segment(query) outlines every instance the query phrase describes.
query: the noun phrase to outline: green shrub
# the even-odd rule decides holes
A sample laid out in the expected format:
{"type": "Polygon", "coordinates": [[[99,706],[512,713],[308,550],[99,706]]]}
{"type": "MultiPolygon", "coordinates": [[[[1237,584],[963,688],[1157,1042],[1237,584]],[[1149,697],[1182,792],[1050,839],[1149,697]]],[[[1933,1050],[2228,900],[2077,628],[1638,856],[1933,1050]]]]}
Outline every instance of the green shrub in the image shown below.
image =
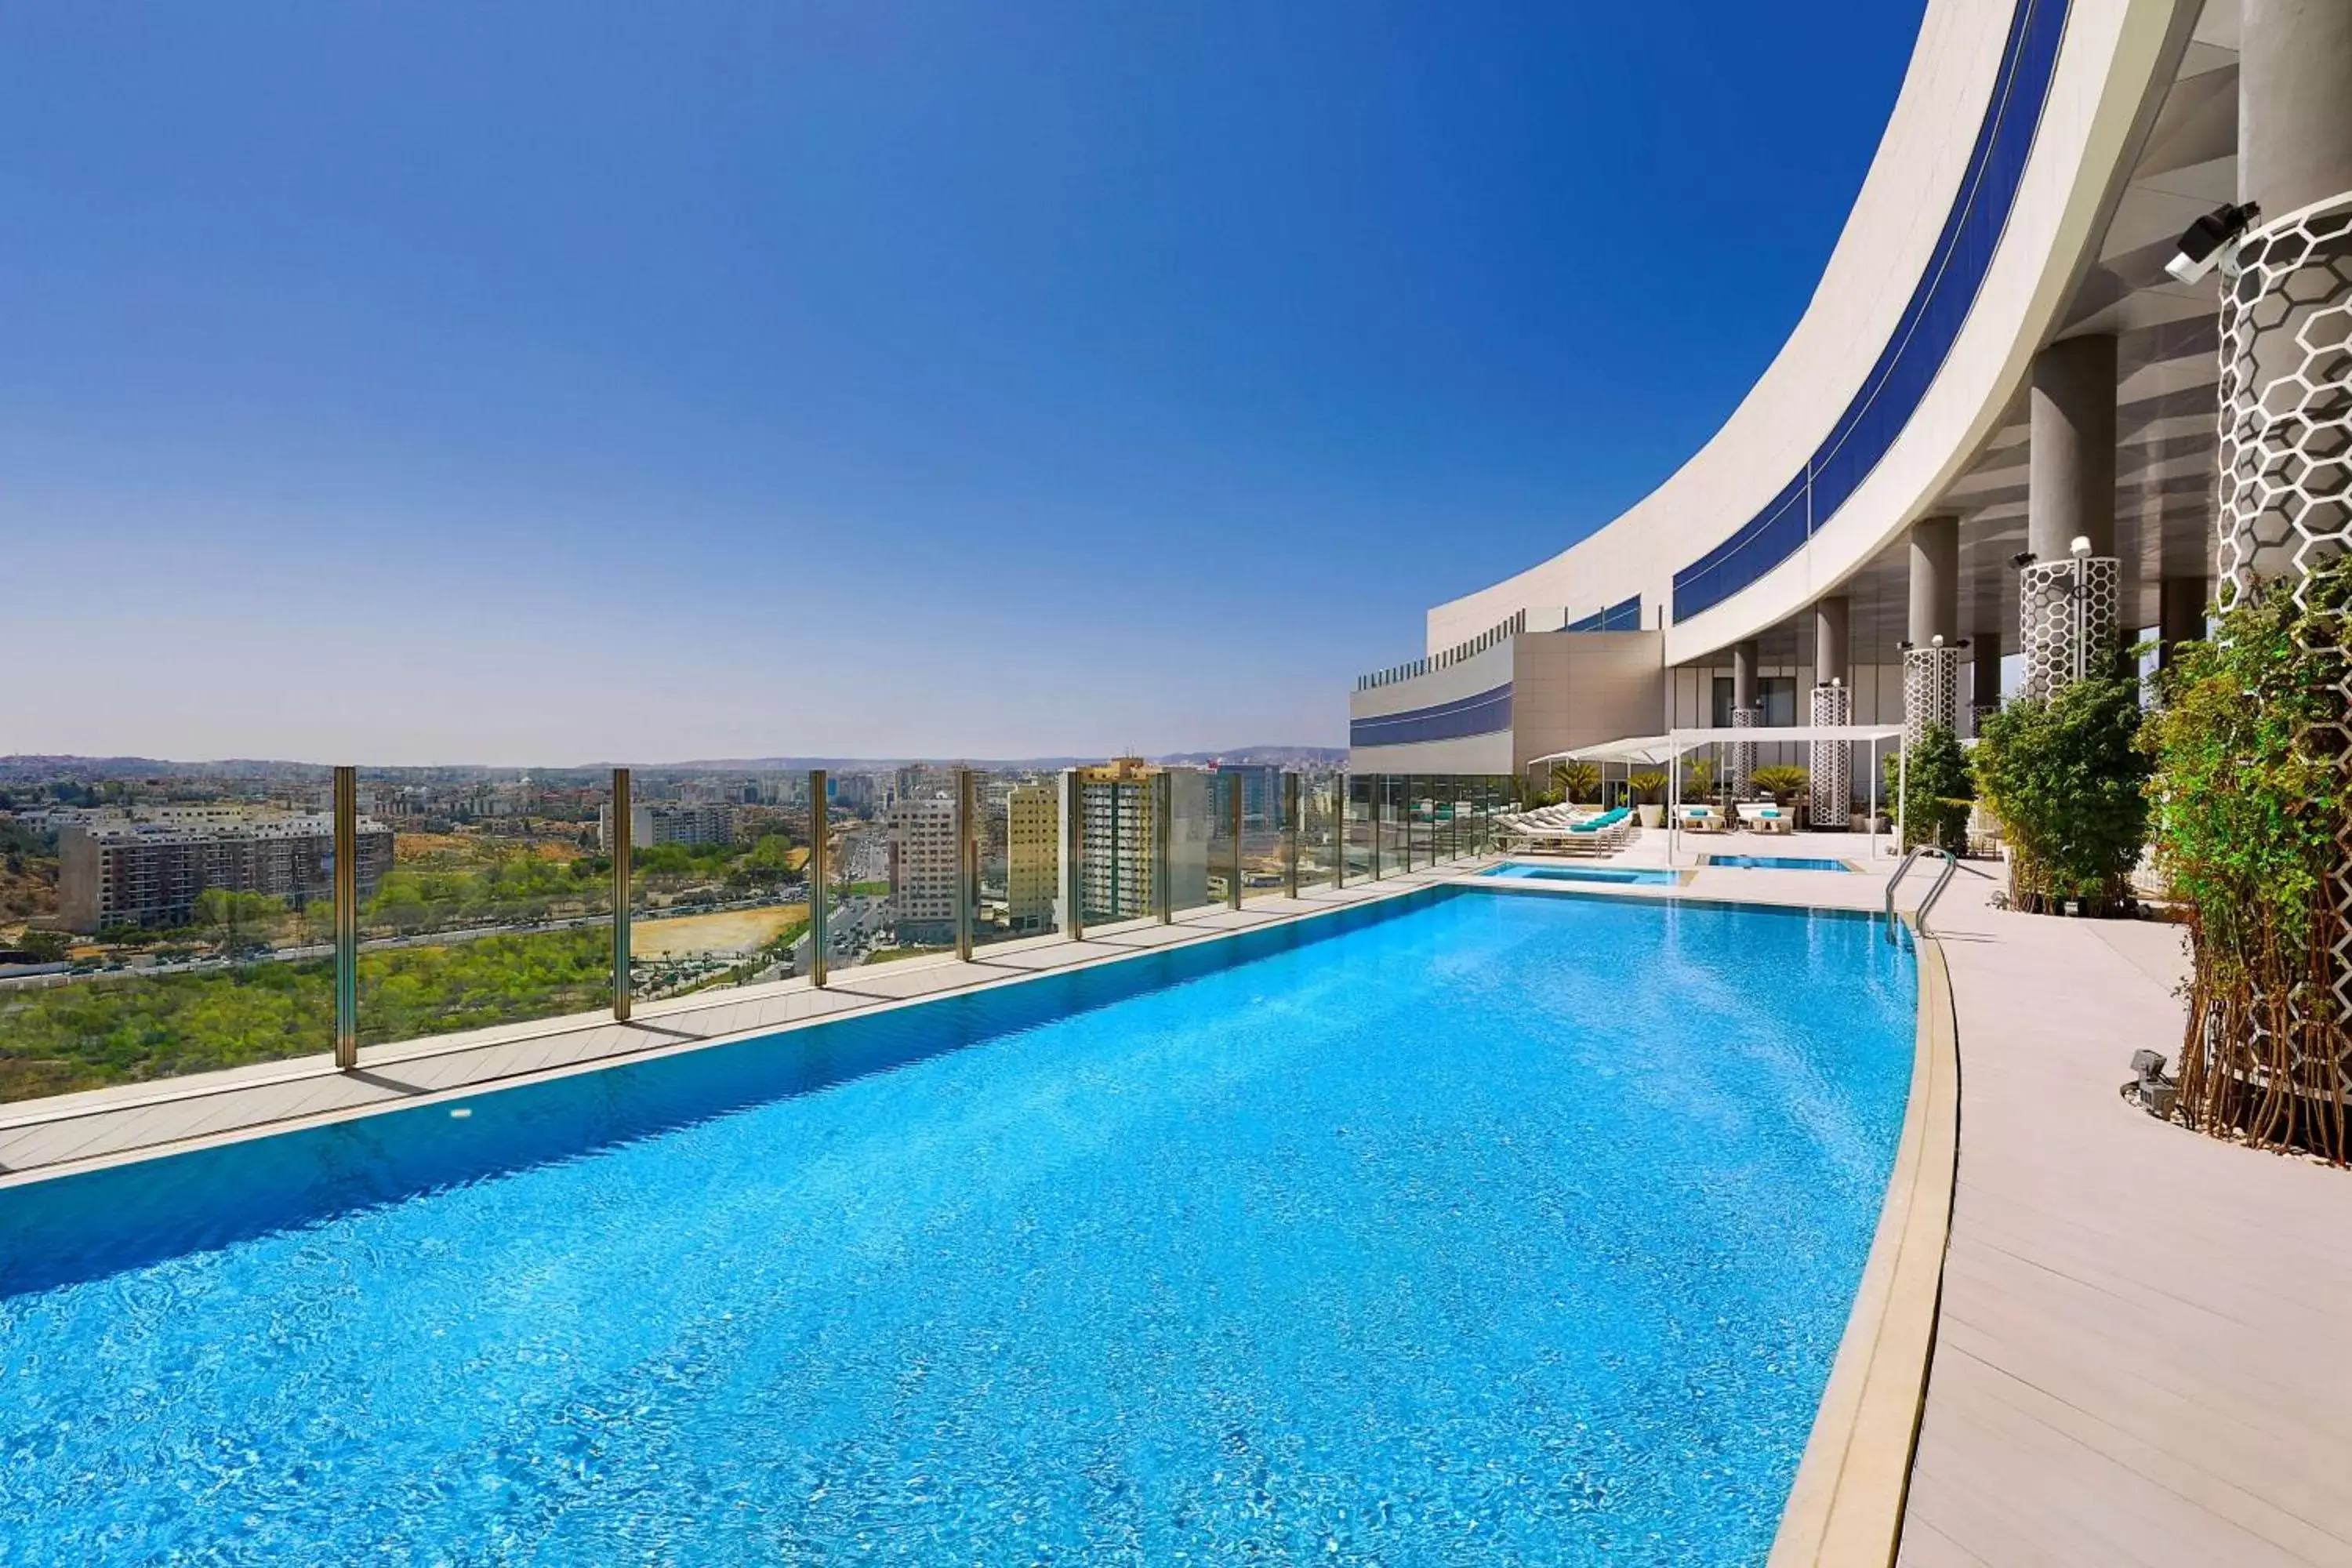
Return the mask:
{"type": "Polygon", "coordinates": [[[2188,1026],[2180,1058],[2179,1109],[2191,1124],[2244,1132],[2259,1146],[2303,1144],[2342,1163],[2352,1152],[2334,1065],[2347,1052],[2345,1022],[2331,1005],[2344,931],[2327,884],[2352,837],[2352,775],[2344,765],[2347,601],[2352,598],[2352,559],[2338,555],[2305,580],[2303,605],[2281,587],[2243,601],[2220,618],[2213,641],[2179,644],[2157,682],[2161,704],[2144,727],[2156,867],[2187,916],[2192,961],[2188,1026]]]}
{"type": "Polygon", "coordinates": [[[2068,684],[2053,699],[2013,701],[1985,721],[1974,760],[1977,783],[2000,822],[2011,850],[2012,907],[2048,913],[2072,900],[2094,915],[2112,912],[2130,905],[2128,877],[2147,837],[2149,760],[2137,743],[2141,722],[2137,679],[2116,673],[2116,660],[2103,658],[2093,665],[2105,672],[2068,684]]]}
{"type": "Polygon", "coordinates": [[[1889,754],[1883,759],[1883,781],[1888,813],[1901,824],[1903,849],[1929,845],[1959,855],[1966,847],[1967,826],[1977,791],[1965,752],[1949,727],[1934,722],[1924,727],[1920,740],[1903,753],[1889,754]]]}

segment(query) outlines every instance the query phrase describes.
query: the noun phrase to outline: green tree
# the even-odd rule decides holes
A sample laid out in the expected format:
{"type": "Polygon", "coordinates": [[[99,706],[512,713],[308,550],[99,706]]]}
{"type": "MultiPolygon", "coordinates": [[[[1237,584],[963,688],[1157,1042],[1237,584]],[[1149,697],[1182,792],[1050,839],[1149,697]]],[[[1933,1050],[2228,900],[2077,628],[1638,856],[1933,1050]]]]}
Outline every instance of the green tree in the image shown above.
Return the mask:
{"type": "Polygon", "coordinates": [[[2001,826],[2011,850],[2011,898],[2015,908],[2045,913],[2073,900],[2093,914],[2105,913],[2129,905],[2128,878],[2146,841],[2149,809],[2146,789],[2150,759],[2137,745],[2141,721],[2137,679],[2116,672],[2116,660],[2101,659],[2093,668],[2106,671],[2064,686],[2053,699],[2014,701],[1985,720],[1974,761],[1977,782],[2001,826]]]}
{"type": "Polygon", "coordinates": [[[1967,826],[1977,791],[1966,753],[1949,726],[1930,722],[1906,754],[1890,754],[1883,760],[1883,783],[1888,807],[1901,821],[1904,849],[1925,845],[1960,854],[1967,846],[1967,826]]]}

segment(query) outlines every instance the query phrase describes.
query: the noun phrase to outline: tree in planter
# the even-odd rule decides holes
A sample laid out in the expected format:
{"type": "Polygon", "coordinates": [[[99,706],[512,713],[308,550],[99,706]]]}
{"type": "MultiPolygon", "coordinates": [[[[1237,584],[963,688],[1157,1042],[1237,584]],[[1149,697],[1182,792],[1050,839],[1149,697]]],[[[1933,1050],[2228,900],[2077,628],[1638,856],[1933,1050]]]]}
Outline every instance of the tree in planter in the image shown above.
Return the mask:
{"type": "Polygon", "coordinates": [[[2055,912],[2073,900],[2093,916],[2116,912],[2130,905],[2128,877],[2147,837],[2149,759],[2137,745],[2141,719],[2137,679],[2116,673],[2116,660],[2103,658],[2092,665],[2102,672],[2063,687],[2053,699],[2013,701],[1985,720],[1974,759],[1977,782],[2000,821],[2011,850],[2011,898],[2013,908],[2031,912],[2055,912]]]}
{"type": "Polygon", "coordinates": [[[1706,801],[1712,798],[1716,783],[1716,769],[1712,760],[1702,758],[1690,763],[1685,772],[1685,798],[1696,801],[1706,801]]]}
{"type": "Polygon", "coordinates": [[[1925,725],[1919,741],[1909,747],[1907,755],[1889,754],[1883,761],[1884,784],[1888,812],[1902,822],[1904,849],[1928,845],[1958,855],[1966,848],[1968,822],[1977,792],[1966,755],[1950,728],[1938,722],[1925,725]]]}
{"type": "Polygon", "coordinates": [[[1593,763],[1579,761],[1564,761],[1554,764],[1552,770],[1552,784],[1571,802],[1581,803],[1588,800],[1600,784],[1600,771],[1593,763]]]}
{"type": "Polygon", "coordinates": [[[2242,1131],[2258,1147],[2305,1146],[2340,1164],[2352,1158],[2344,1083],[2352,1068],[2352,1035],[2333,999],[2347,929],[2331,885],[2352,835],[2352,778],[2344,755],[2345,686],[2352,672],[2344,645],[2352,630],[2352,558],[2336,556],[2304,579],[2301,607],[2285,584],[2255,593],[2220,617],[2213,641],[2182,643],[2157,680],[2160,700],[2140,736],[2154,766],[2149,781],[2155,865],[2186,914],[2192,963],[2187,1026],[2179,1059],[2179,1112],[2189,1125],[2226,1134],[2242,1131]]]}
{"type": "Polygon", "coordinates": [[[1637,804],[1654,805],[1662,804],[1668,780],[1664,773],[1653,771],[1633,773],[1628,780],[1628,785],[1637,804]]]}

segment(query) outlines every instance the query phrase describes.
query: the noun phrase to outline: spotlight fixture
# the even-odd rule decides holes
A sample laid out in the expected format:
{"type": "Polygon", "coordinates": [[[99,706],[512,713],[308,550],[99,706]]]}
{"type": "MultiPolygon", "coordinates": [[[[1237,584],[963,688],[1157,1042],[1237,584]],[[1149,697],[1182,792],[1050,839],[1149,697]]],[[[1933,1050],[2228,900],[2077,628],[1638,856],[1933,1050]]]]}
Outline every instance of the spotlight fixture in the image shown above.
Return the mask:
{"type": "Polygon", "coordinates": [[[2248,203],[2242,205],[2225,205],[2196,219],[2178,242],[2177,255],[2165,266],[2168,274],[2183,284],[2193,285],[2200,281],[2229,248],[2260,216],[2258,204],[2248,203]]]}
{"type": "Polygon", "coordinates": [[[2077,535],[2071,540],[2068,552],[2078,559],[2087,558],[2092,552],[2093,547],[2088,536],[2077,535]]]}
{"type": "Polygon", "coordinates": [[[2028,550],[2020,552],[2009,557],[2009,563],[2013,569],[2021,570],[2034,563],[2037,558],[2033,552],[2028,550]]]}

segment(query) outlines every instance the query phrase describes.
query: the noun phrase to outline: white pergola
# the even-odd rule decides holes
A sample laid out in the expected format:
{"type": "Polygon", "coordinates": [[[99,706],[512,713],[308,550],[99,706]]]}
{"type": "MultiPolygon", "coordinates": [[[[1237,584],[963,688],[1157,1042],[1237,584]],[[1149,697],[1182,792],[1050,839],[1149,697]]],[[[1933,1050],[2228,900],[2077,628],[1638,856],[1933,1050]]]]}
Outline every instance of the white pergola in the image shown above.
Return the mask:
{"type": "Polygon", "coordinates": [[[1679,758],[1702,747],[1743,743],[1813,742],[1866,744],[1870,750],[1870,854],[1875,858],[1880,742],[1893,738],[1898,744],[1897,843],[1902,842],[1902,801],[1907,794],[1907,747],[1901,724],[1675,729],[1664,735],[1632,737],[1531,758],[1529,767],[1559,760],[1666,767],[1669,784],[1667,819],[1669,865],[1678,864],[1681,809],[1679,758]]]}

